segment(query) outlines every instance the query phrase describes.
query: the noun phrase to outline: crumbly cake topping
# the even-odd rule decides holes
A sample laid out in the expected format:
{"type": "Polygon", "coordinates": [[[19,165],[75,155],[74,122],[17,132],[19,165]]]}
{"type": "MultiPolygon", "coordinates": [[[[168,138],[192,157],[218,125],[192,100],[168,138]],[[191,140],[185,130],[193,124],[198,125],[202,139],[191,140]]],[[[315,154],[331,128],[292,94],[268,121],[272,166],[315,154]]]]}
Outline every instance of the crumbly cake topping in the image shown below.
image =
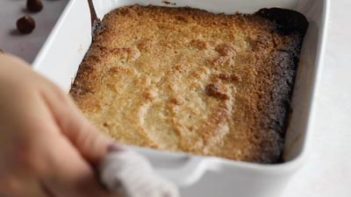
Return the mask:
{"type": "Polygon", "coordinates": [[[267,11],[252,15],[237,14],[233,15],[214,14],[201,10],[186,8],[143,7],[135,5],[118,9],[106,15],[102,22],[102,30],[95,36],[90,50],[81,65],[71,91],[72,96],[87,118],[102,130],[122,143],[148,147],[171,151],[179,151],[202,155],[215,156],[238,160],[268,163],[277,162],[283,151],[285,126],[301,41],[304,32],[291,30],[283,33],[279,30],[280,22],[269,19],[267,11]]]}

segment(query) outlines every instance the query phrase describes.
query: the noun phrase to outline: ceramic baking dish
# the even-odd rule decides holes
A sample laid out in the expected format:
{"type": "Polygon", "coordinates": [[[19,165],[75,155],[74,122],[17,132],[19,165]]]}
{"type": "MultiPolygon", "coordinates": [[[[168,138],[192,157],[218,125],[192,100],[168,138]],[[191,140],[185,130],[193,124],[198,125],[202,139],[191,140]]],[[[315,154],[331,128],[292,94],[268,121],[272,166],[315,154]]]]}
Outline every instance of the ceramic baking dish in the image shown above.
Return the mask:
{"type": "MultiPolygon", "coordinates": [[[[304,41],[293,97],[292,106],[293,110],[287,133],[284,157],[285,162],[280,164],[266,165],[241,162],[209,157],[203,157],[157,151],[141,148],[131,147],[148,157],[158,172],[162,175],[179,185],[182,196],[189,197],[200,196],[205,197],[226,196],[249,197],[276,197],[280,196],[290,178],[304,162],[306,157],[305,149],[314,122],[314,106],[313,101],[316,90],[321,69],[328,12],[328,0],[240,0],[173,0],[166,2],[159,0],[94,0],[98,17],[102,18],[107,13],[113,9],[123,6],[137,3],[145,5],[150,4],[154,5],[179,7],[186,6],[204,9],[216,13],[223,12],[229,14],[237,12],[250,13],[254,12],[261,8],[270,7],[279,7],[297,10],[302,13],[308,18],[310,25],[304,41]]],[[[77,72],[79,66],[91,43],[91,27],[90,14],[87,0],[71,0],[59,20],[44,46],[34,62],[34,69],[56,83],[64,90],[68,92],[77,72]]]]}

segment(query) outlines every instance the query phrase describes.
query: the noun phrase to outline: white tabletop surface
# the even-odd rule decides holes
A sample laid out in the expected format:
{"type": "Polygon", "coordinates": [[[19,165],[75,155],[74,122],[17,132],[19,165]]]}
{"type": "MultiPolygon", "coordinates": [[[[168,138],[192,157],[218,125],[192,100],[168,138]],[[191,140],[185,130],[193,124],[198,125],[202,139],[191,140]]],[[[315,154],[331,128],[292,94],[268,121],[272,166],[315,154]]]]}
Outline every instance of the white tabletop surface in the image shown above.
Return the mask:
{"type": "MultiPolygon", "coordinates": [[[[293,178],[283,196],[284,197],[351,197],[351,62],[351,1],[347,0],[331,0],[331,9],[324,69],[317,100],[317,119],[308,149],[310,153],[310,157],[306,164],[293,178]]],[[[38,14],[33,15],[37,22],[37,28],[32,34],[24,36],[18,34],[14,32],[16,19],[25,14],[23,10],[25,4],[25,0],[0,0],[0,49],[16,54],[31,62],[44,42],[46,38],[68,0],[44,0],[45,4],[45,9],[38,14]]]]}

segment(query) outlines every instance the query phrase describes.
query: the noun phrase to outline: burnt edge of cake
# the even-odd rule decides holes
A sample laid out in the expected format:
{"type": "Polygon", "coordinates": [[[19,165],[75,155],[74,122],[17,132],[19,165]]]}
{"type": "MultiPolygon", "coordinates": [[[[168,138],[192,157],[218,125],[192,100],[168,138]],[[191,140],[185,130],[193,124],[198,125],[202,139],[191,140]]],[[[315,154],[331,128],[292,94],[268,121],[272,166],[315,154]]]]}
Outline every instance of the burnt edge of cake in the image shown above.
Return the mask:
{"type": "Polygon", "coordinates": [[[277,31],[282,34],[284,35],[288,35],[294,33],[298,33],[302,35],[305,35],[309,25],[309,23],[306,17],[302,14],[296,11],[288,9],[278,8],[264,8],[255,13],[255,15],[257,15],[267,19],[275,23],[277,27],[277,31]]]}
{"type": "MultiPolygon", "coordinates": [[[[265,18],[275,24],[277,32],[283,35],[294,35],[298,37],[295,43],[288,48],[282,49],[279,50],[279,55],[277,55],[276,60],[278,64],[278,74],[281,76],[273,90],[272,95],[272,105],[281,106],[276,108],[272,108],[267,115],[269,115],[271,120],[266,126],[267,126],[279,133],[283,140],[285,138],[293,110],[291,105],[291,101],[294,89],[296,76],[304,37],[308,29],[309,23],[306,17],[302,14],[296,11],[287,9],[277,8],[263,8],[255,13],[255,15],[265,18]]],[[[281,155],[275,163],[282,163],[285,161],[283,155],[285,151],[283,147],[282,149],[281,155]]],[[[284,146],[285,143],[281,144],[284,146]]]]}

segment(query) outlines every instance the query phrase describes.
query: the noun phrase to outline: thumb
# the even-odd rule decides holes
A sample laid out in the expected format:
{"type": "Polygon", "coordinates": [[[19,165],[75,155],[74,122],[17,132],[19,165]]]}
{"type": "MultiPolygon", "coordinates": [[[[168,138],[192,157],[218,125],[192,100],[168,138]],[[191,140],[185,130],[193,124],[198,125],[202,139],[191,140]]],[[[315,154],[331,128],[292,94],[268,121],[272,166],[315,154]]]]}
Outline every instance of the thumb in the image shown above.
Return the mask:
{"type": "Polygon", "coordinates": [[[47,103],[48,104],[61,131],[71,142],[78,150],[83,157],[89,162],[94,165],[99,165],[110,149],[118,150],[118,149],[122,150],[121,146],[116,144],[113,140],[101,132],[87,120],[76,106],[71,98],[59,90],[56,86],[52,84],[55,87],[51,88],[51,92],[46,93],[44,96],[47,103]]]}

